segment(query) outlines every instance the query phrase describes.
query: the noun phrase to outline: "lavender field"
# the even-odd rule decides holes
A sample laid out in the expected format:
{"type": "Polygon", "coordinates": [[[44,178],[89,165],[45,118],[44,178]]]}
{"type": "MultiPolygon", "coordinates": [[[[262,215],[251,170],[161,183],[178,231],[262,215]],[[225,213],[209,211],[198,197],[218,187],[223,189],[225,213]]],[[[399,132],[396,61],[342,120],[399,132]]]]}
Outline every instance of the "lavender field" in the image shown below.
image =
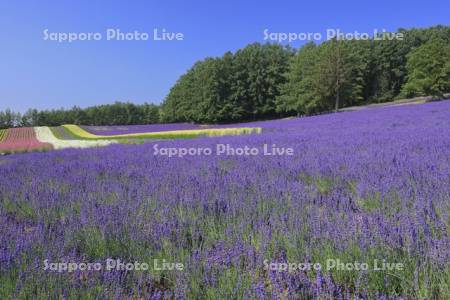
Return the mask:
{"type": "Polygon", "coordinates": [[[158,141],[159,147],[215,147],[219,144],[228,144],[234,148],[247,146],[262,149],[264,144],[294,148],[294,156],[254,155],[220,155],[171,157],[154,155],[154,142],[138,145],[111,145],[107,147],[81,150],[75,149],[13,155],[0,157],[0,299],[338,299],[448,299],[450,290],[450,230],[449,217],[450,195],[450,100],[433,103],[385,108],[257,123],[264,131],[257,135],[206,137],[188,140],[158,141]],[[129,270],[125,268],[78,270],[45,269],[46,263],[97,263],[104,266],[107,259],[131,263],[144,261],[151,267],[147,270],[129,270]],[[357,266],[367,262],[368,270],[357,266]],[[330,266],[333,261],[347,264],[330,266]]]}
{"type": "Polygon", "coordinates": [[[185,130],[198,129],[203,128],[199,125],[186,123],[178,123],[176,124],[162,124],[140,125],[118,126],[82,126],[82,128],[89,132],[93,134],[106,135],[114,135],[134,133],[140,133],[157,132],[173,130],[185,130]]]}
{"type": "Polygon", "coordinates": [[[152,124],[148,125],[139,125],[117,126],[80,126],[86,131],[93,134],[111,136],[124,134],[145,133],[161,132],[174,131],[185,130],[208,129],[235,128],[258,126],[262,122],[250,122],[246,123],[234,124],[210,125],[204,125],[185,123],[152,124]]]}

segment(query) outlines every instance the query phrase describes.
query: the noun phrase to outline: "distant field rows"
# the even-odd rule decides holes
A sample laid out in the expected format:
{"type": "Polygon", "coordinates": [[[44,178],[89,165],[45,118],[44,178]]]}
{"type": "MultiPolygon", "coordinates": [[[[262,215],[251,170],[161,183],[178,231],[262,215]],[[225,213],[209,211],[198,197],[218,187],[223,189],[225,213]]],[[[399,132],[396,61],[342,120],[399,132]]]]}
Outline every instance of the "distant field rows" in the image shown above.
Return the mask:
{"type": "Polygon", "coordinates": [[[115,138],[113,139],[130,138],[155,138],[160,139],[187,138],[191,138],[201,136],[212,136],[235,135],[257,133],[261,133],[261,128],[257,127],[228,128],[201,129],[185,130],[159,131],[161,132],[134,133],[127,134],[109,135],[103,135],[93,134],[80,127],[76,125],[63,125],[63,127],[70,131],[73,134],[83,139],[108,139],[115,138]]]}
{"type": "Polygon", "coordinates": [[[116,142],[117,141],[100,140],[96,141],[78,140],[66,140],[58,139],[52,132],[49,127],[35,127],[36,135],[38,140],[45,143],[49,143],[53,145],[54,149],[75,148],[85,148],[102,146],[106,146],[116,142]]]}
{"type": "Polygon", "coordinates": [[[158,124],[136,125],[124,125],[102,126],[91,126],[81,125],[80,127],[91,134],[107,136],[112,136],[126,134],[142,134],[159,132],[176,131],[196,130],[215,129],[235,128],[252,127],[250,128],[258,127],[262,122],[250,122],[252,123],[222,124],[218,125],[206,124],[178,123],[158,124]]]}
{"type": "Polygon", "coordinates": [[[98,135],[107,135],[105,136],[115,135],[135,133],[142,133],[159,132],[166,131],[183,130],[204,129],[211,128],[211,126],[207,126],[187,123],[175,123],[171,124],[158,124],[136,125],[126,125],[104,126],[79,126],[86,131],[93,134],[98,135]]]}
{"type": "MultiPolygon", "coordinates": [[[[57,127],[44,127],[13,128],[0,131],[0,153],[7,153],[26,152],[40,150],[74,148],[84,148],[106,146],[115,143],[126,143],[137,144],[142,143],[146,140],[165,139],[178,139],[195,138],[201,136],[214,136],[235,135],[257,133],[261,133],[261,128],[257,127],[227,128],[198,129],[192,130],[173,130],[154,132],[146,132],[112,135],[100,135],[91,133],[79,126],[75,125],[64,125],[57,127]]],[[[135,130],[133,126],[125,127],[131,131],[135,130]]],[[[168,124],[170,128],[176,128],[175,124],[168,124]]],[[[159,130],[164,129],[163,125],[158,125],[159,130]]]]}

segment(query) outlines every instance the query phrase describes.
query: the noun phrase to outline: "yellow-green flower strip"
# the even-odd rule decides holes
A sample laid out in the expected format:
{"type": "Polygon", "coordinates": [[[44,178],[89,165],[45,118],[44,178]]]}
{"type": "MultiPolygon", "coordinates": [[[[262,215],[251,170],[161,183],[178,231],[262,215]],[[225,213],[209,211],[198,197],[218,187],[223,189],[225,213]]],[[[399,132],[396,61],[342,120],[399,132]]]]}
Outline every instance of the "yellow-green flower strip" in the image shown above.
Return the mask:
{"type": "Polygon", "coordinates": [[[132,138],[191,138],[204,135],[205,136],[239,135],[244,134],[261,133],[262,129],[259,127],[226,128],[207,129],[185,130],[166,131],[160,132],[138,133],[125,134],[115,135],[96,135],[91,133],[76,125],[68,124],[62,126],[67,129],[73,134],[82,139],[109,139],[132,138]]]}
{"type": "Polygon", "coordinates": [[[6,136],[6,132],[7,130],[6,129],[2,130],[4,129],[0,129],[0,143],[6,136]]]}

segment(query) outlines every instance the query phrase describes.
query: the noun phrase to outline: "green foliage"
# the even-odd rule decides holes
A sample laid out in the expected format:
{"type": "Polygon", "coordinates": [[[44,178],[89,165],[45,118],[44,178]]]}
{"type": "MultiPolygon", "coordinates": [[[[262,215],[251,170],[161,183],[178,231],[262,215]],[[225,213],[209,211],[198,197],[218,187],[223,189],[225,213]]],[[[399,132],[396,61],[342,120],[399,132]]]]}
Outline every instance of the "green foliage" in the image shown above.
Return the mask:
{"type": "Polygon", "coordinates": [[[379,208],[381,204],[381,195],[378,193],[376,193],[376,194],[369,197],[363,198],[358,198],[356,201],[356,202],[360,208],[361,207],[363,211],[371,213],[369,212],[371,212],[379,208]]]}
{"type": "Polygon", "coordinates": [[[17,201],[13,201],[6,199],[2,202],[2,207],[6,213],[8,215],[12,218],[13,218],[19,221],[35,221],[37,217],[37,216],[33,207],[27,202],[23,200],[17,201]]]}
{"type": "Polygon", "coordinates": [[[280,94],[280,87],[285,81],[284,73],[288,70],[289,59],[293,53],[291,49],[276,45],[255,43],[247,46],[233,54],[228,52],[222,58],[208,58],[195,64],[186,74],[182,75],[175,85],[170,91],[162,107],[162,119],[166,122],[182,122],[191,121],[203,123],[211,123],[250,120],[275,116],[275,100],[280,94]]]}
{"type": "MultiPolygon", "coordinates": [[[[420,93],[407,92],[403,95],[399,94],[406,81],[407,74],[413,72],[414,67],[407,67],[407,62],[408,55],[413,49],[431,40],[436,39],[448,42],[450,38],[450,27],[437,26],[429,29],[398,30],[404,34],[404,40],[354,40],[350,41],[338,40],[331,40],[318,45],[311,43],[307,44],[300,49],[290,62],[289,71],[286,75],[287,82],[281,88],[282,94],[277,98],[276,105],[277,111],[286,115],[319,113],[342,107],[365,104],[371,102],[389,101],[401,96],[424,95],[433,95],[437,89],[441,95],[450,89],[445,83],[449,60],[448,56],[449,50],[441,45],[435,47],[434,53],[421,51],[417,56],[422,57],[433,66],[432,61],[443,68],[434,71],[436,80],[427,80],[422,82],[424,92],[420,93]]],[[[406,85],[409,91],[418,84],[406,85]]]]}
{"type": "Polygon", "coordinates": [[[159,107],[153,104],[149,104],[145,103],[141,105],[137,105],[130,103],[115,102],[114,104],[95,106],[82,109],[76,106],[68,110],[62,109],[37,111],[36,109],[29,109],[25,114],[15,113],[8,109],[4,112],[0,112],[0,128],[7,128],[25,126],[59,126],[65,124],[90,125],[125,125],[148,124],[158,123],[160,119],[159,107]]]}
{"type": "Polygon", "coordinates": [[[318,83],[314,81],[314,75],[316,72],[316,64],[318,56],[317,46],[313,43],[308,43],[300,49],[296,55],[292,57],[287,75],[287,81],[281,88],[281,94],[276,101],[276,108],[278,112],[292,114],[290,113],[308,114],[324,109],[321,106],[320,100],[315,91],[318,83]]]}
{"type": "Polygon", "coordinates": [[[10,109],[6,109],[5,111],[0,111],[0,129],[4,129],[17,126],[18,125],[20,125],[20,119],[21,117],[19,113],[12,112],[10,109]]]}
{"type": "Polygon", "coordinates": [[[225,103],[227,85],[226,72],[224,72],[225,64],[219,59],[208,58],[201,62],[197,62],[189,71],[180,78],[167,96],[167,100],[162,110],[162,116],[163,120],[168,122],[179,121],[185,122],[194,120],[198,122],[203,122],[218,119],[223,114],[222,110],[225,103]]]}
{"type": "Polygon", "coordinates": [[[408,97],[413,96],[423,96],[430,95],[442,98],[444,93],[450,90],[450,43],[439,39],[426,43],[415,49],[408,54],[407,59],[408,80],[403,89],[403,94],[408,97]]]}
{"type": "Polygon", "coordinates": [[[318,53],[316,64],[312,78],[316,101],[321,111],[327,111],[361,103],[364,98],[363,93],[366,85],[365,76],[367,72],[367,58],[370,46],[370,42],[364,41],[341,41],[333,40],[324,43],[317,47],[318,53]]]}
{"type": "Polygon", "coordinates": [[[77,246],[79,251],[87,256],[92,259],[99,259],[106,256],[108,254],[108,250],[106,238],[103,232],[96,227],[85,227],[79,231],[76,240],[77,246]]]}
{"type": "Polygon", "coordinates": [[[252,44],[239,51],[235,54],[233,63],[234,67],[234,73],[232,79],[232,92],[231,99],[240,109],[243,119],[252,119],[272,116],[275,111],[274,105],[276,97],[280,95],[280,90],[281,86],[285,81],[284,73],[287,72],[289,59],[293,53],[290,48],[284,48],[278,45],[272,45],[268,44],[264,45],[256,44],[252,44]]]}

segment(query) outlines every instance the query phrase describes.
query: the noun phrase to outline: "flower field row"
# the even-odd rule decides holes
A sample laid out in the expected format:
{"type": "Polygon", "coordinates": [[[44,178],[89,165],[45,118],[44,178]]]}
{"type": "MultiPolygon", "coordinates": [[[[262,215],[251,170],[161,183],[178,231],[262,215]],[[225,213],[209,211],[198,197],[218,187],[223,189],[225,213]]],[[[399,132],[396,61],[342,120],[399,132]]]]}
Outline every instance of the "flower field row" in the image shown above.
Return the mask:
{"type": "Polygon", "coordinates": [[[152,144],[136,145],[115,144],[108,147],[82,150],[72,149],[42,153],[29,153],[13,159],[2,158],[0,166],[0,267],[0,299],[24,299],[31,295],[37,299],[347,299],[448,299],[450,283],[450,229],[449,225],[450,181],[450,100],[413,106],[394,107],[268,122],[262,134],[161,141],[161,147],[211,147],[220,142],[238,147],[260,147],[265,143],[293,147],[295,156],[206,156],[164,157],[152,155],[152,144]],[[43,269],[43,262],[103,262],[110,258],[131,262],[144,262],[153,267],[154,259],[183,264],[183,271],[150,269],[146,271],[112,270],[60,272],[43,269]],[[369,269],[327,268],[327,260],[339,260],[345,263],[368,263],[369,269]],[[288,271],[276,266],[320,263],[323,269],[299,268],[288,271]],[[402,269],[374,269],[375,261],[403,265],[402,269]]]}
{"type": "Polygon", "coordinates": [[[97,140],[93,141],[83,140],[63,140],[56,137],[50,129],[49,127],[34,127],[36,132],[36,136],[38,140],[44,143],[48,143],[52,145],[54,149],[75,148],[88,148],[93,147],[106,146],[116,142],[117,141],[103,140],[97,140]]]}
{"type": "Polygon", "coordinates": [[[0,153],[13,153],[33,151],[41,151],[48,150],[52,149],[52,145],[48,143],[39,141],[36,137],[35,130],[31,127],[24,128],[11,128],[6,130],[3,134],[3,138],[0,142],[0,153]]]}
{"type": "Polygon", "coordinates": [[[200,125],[185,123],[176,123],[174,124],[162,124],[140,125],[118,126],[79,126],[88,132],[97,135],[106,135],[108,136],[113,135],[117,135],[135,133],[144,133],[157,132],[178,130],[182,130],[205,129],[200,125]]]}
{"type": "Polygon", "coordinates": [[[77,136],[73,135],[70,131],[65,128],[61,126],[57,126],[59,127],[50,127],[50,129],[55,137],[62,140],[75,140],[79,139],[77,136]]]}
{"type": "Polygon", "coordinates": [[[79,126],[75,125],[63,125],[64,128],[68,130],[74,135],[82,139],[118,139],[125,138],[123,139],[132,138],[165,139],[188,138],[203,136],[213,136],[236,135],[257,133],[261,133],[262,129],[258,127],[223,128],[205,129],[179,130],[152,132],[133,133],[114,135],[99,135],[91,133],[79,126]]]}
{"type": "Polygon", "coordinates": [[[212,129],[238,128],[247,127],[255,128],[264,123],[265,122],[252,122],[250,123],[229,124],[221,125],[203,125],[187,123],[177,123],[161,124],[139,125],[108,126],[79,126],[84,130],[92,134],[98,135],[109,136],[129,134],[162,132],[173,131],[197,130],[212,129]]]}
{"type": "Polygon", "coordinates": [[[6,130],[0,129],[0,143],[6,136],[6,130]]]}

